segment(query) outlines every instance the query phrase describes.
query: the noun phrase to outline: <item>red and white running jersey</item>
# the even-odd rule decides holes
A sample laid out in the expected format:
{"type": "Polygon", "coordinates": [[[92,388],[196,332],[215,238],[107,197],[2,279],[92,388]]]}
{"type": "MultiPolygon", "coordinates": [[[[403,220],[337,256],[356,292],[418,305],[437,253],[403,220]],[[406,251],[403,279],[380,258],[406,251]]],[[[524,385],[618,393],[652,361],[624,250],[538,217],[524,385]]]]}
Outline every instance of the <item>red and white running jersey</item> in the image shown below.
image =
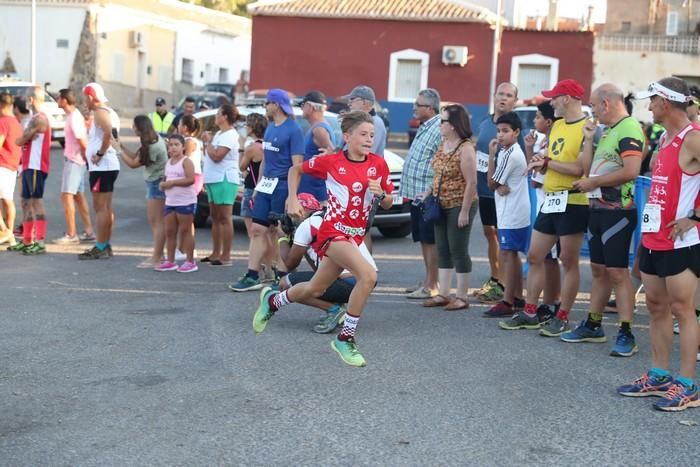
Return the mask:
{"type": "Polygon", "coordinates": [[[31,169],[38,170],[48,174],[50,165],[51,128],[48,125],[48,117],[43,113],[37,113],[32,117],[32,121],[38,118],[42,118],[46,120],[47,124],[47,128],[45,132],[36,134],[34,138],[25,144],[22,148],[22,164],[23,170],[31,169]]]}
{"type": "Polygon", "coordinates": [[[648,197],[647,204],[659,205],[661,214],[660,228],[659,232],[644,232],[642,240],[643,246],[651,250],[660,251],[667,251],[692,246],[700,243],[700,225],[684,234],[683,239],[678,238],[674,241],[670,238],[671,228],[666,226],[672,221],[687,217],[689,211],[698,207],[700,200],[700,172],[693,174],[684,172],[679,163],[680,149],[687,134],[691,131],[700,131],[700,125],[688,124],[671,142],[661,141],[657,159],[652,175],[652,182],[648,197]]]}
{"type": "Polygon", "coordinates": [[[364,161],[352,161],[345,156],[344,151],[335,154],[315,157],[303,163],[302,168],[304,173],[325,180],[328,194],[328,206],[322,223],[319,229],[315,250],[322,252],[328,239],[343,237],[353,240],[358,246],[363,241],[366,231],[368,217],[371,209],[373,196],[368,187],[369,179],[378,179],[384,191],[390,196],[393,191],[393,185],[389,179],[390,171],[384,159],[374,154],[370,153],[364,161]]]}

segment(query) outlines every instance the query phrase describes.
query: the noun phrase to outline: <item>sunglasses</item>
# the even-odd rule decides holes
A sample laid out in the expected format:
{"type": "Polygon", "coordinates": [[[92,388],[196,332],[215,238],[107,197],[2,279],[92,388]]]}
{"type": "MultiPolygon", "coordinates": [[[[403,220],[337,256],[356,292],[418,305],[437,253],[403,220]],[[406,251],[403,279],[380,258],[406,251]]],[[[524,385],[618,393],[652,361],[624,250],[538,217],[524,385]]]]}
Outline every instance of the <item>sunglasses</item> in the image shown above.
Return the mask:
{"type": "Polygon", "coordinates": [[[449,123],[449,119],[441,119],[441,123],[449,123]]]}
{"type": "Polygon", "coordinates": [[[414,107],[420,107],[429,108],[432,106],[430,105],[424,104],[420,104],[416,102],[414,102],[414,107]]]}

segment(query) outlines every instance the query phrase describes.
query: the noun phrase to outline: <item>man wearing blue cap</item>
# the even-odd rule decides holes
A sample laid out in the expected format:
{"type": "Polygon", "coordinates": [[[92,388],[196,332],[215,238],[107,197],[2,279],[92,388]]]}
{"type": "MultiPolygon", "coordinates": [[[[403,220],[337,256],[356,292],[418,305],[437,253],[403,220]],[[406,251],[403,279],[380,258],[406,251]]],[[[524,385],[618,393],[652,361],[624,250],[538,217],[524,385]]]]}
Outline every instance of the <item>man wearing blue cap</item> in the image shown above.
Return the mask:
{"type": "Polygon", "coordinates": [[[234,284],[229,286],[230,290],[239,292],[262,289],[259,273],[262,259],[267,256],[269,245],[267,236],[270,232],[276,242],[277,235],[274,222],[272,226],[269,219],[271,213],[283,214],[288,193],[287,178],[288,172],[292,165],[302,163],[304,159],[304,137],[302,129],[293,118],[293,112],[288,93],[281,89],[271,89],[267,94],[265,103],[266,115],[270,122],[265,132],[263,145],[264,155],[260,170],[262,176],[256,185],[252,220],[251,239],[247,273],[234,284]]]}

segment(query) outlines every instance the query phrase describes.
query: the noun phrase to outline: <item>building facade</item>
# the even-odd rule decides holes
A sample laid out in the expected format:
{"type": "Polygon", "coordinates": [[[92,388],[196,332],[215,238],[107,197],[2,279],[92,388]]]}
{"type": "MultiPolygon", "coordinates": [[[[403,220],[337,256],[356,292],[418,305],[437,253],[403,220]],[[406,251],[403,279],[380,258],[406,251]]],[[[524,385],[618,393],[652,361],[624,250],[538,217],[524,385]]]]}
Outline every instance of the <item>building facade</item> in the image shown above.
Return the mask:
{"type": "MultiPolygon", "coordinates": [[[[259,2],[248,6],[253,16],[253,42],[251,68],[251,88],[282,87],[300,96],[312,89],[319,89],[331,96],[343,96],[359,83],[371,86],[379,99],[390,111],[392,132],[405,132],[412,115],[412,105],[419,89],[427,87],[439,89],[443,100],[466,104],[476,124],[487,114],[489,106],[495,15],[487,10],[448,0],[426,0],[420,3],[408,0],[383,1],[379,0],[328,2],[321,0],[291,0],[279,2],[259,2]],[[280,42],[279,37],[289,38],[280,42]]],[[[514,81],[521,89],[520,98],[532,97],[564,77],[578,78],[587,90],[592,82],[593,65],[592,60],[593,34],[584,32],[559,33],[506,29],[503,33],[501,53],[498,62],[497,81],[514,81]]]]}
{"type": "MultiPolygon", "coordinates": [[[[68,86],[78,88],[90,80],[102,83],[114,106],[120,108],[151,108],[156,97],[165,97],[169,103],[175,103],[182,95],[211,81],[236,82],[241,73],[250,69],[251,20],[172,0],[115,0],[108,2],[93,0],[38,0],[36,17],[37,31],[37,60],[36,81],[43,84],[50,81],[53,91],[68,86]]],[[[31,36],[29,0],[0,0],[4,20],[0,33],[0,54],[10,55],[20,77],[27,79],[31,76],[30,48],[31,36]]]]}

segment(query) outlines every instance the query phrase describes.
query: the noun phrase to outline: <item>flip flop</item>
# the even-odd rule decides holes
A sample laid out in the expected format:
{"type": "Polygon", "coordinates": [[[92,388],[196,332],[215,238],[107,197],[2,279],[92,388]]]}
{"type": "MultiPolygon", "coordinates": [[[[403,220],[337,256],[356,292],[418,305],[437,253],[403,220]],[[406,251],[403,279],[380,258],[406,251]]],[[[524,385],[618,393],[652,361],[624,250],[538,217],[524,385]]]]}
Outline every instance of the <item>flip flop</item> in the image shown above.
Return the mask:
{"type": "Polygon", "coordinates": [[[210,261],[209,262],[210,266],[224,266],[224,267],[228,266],[232,266],[233,262],[231,261],[212,260],[210,261]]]}
{"type": "Polygon", "coordinates": [[[456,298],[450,302],[445,308],[446,311],[454,311],[468,309],[469,307],[469,302],[465,299],[460,298],[456,298]]]}
{"type": "Polygon", "coordinates": [[[451,301],[446,297],[439,295],[433,297],[422,302],[422,306],[427,307],[439,307],[448,305],[451,301]]]}
{"type": "Polygon", "coordinates": [[[203,258],[199,260],[199,261],[203,263],[210,262],[211,262],[211,260],[209,256],[207,256],[203,258]]]}
{"type": "Polygon", "coordinates": [[[156,267],[160,263],[154,263],[148,260],[144,260],[136,266],[136,268],[141,269],[152,269],[156,267]]]}

